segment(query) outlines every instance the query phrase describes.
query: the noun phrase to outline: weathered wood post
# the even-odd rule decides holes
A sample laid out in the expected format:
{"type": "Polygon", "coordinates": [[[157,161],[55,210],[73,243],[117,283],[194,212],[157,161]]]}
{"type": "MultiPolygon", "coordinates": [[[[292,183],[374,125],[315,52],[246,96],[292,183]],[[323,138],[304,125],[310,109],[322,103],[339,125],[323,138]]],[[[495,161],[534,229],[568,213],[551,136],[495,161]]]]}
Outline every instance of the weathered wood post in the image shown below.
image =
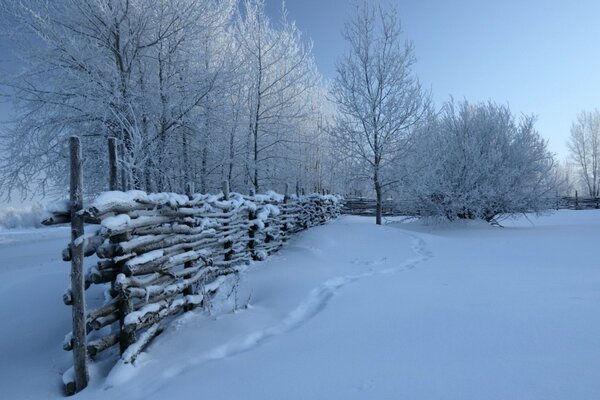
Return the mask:
{"type": "Polygon", "coordinates": [[[578,192],[576,189],[575,194],[575,209],[578,210],[579,210],[579,205],[578,192]]]}
{"type": "Polygon", "coordinates": [[[84,217],[79,213],[83,206],[82,158],[80,139],[73,135],[70,139],[70,173],[71,241],[70,247],[71,255],[71,280],[72,302],[72,347],[74,366],[75,387],[66,389],[70,394],[81,391],[87,386],[89,378],[87,363],[85,309],[83,259],[84,261],[84,217]]]}
{"type": "Polygon", "coordinates": [[[224,196],[224,200],[229,200],[230,198],[229,180],[223,180],[222,183],[222,188],[224,196]]]}
{"type": "MultiPolygon", "coordinates": [[[[287,241],[288,231],[287,216],[284,215],[288,212],[288,208],[284,206],[283,208],[282,206],[282,217],[281,217],[284,222],[284,223],[280,225],[280,230],[283,242],[287,241]]],[[[288,203],[290,198],[289,193],[289,185],[286,181],[284,189],[284,195],[283,202],[285,206],[288,203]]]]}
{"type": "MultiPolygon", "coordinates": [[[[230,261],[233,257],[233,250],[232,252],[233,243],[230,241],[226,241],[224,244],[224,248],[226,251],[224,257],[224,261],[230,261]]],[[[229,181],[227,180],[223,180],[222,183],[222,187],[224,198],[226,201],[230,199],[230,194],[229,181]]],[[[225,227],[229,224],[224,224],[225,227]]]]}
{"type": "MultiPolygon", "coordinates": [[[[252,260],[257,260],[258,259],[256,254],[255,247],[256,244],[255,241],[256,232],[258,229],[257,225],[251,221],[256,220],[256,211],[251,209],[250,209],[248,213],[249,227],[249,233],[248,231],[249,239],[247,246],[249,250],[252,260]]],[[[255,202],[255,191],[253,187],[249,191],[249,195],[255,202]]]]}
{"type": "Polygon", "coordinates": [[[116,138],[112,137],[108,139],[109,163],[109,190],[114,191],[118,190],[118,178],[117,155],[117,142],[116,138]]]}
{"type": "MultiPolygon", "coordinates": [[[[185,188],[186,194],[190,201],[193,199],[194,190],[194,186],[193,182],[188,182],[185,188]]],[[[184,296],[196,294],[192,286],[188,286],[188,287],[184,289],[183,294],[184,296]]],[[[189,261],[184,263],[184,269],[193,268],[194,266],[194,261],[189,261]]],[[[189,311],[195,308],[193,304],[188,303],[184,307],[184,311],[189,311]]]]}

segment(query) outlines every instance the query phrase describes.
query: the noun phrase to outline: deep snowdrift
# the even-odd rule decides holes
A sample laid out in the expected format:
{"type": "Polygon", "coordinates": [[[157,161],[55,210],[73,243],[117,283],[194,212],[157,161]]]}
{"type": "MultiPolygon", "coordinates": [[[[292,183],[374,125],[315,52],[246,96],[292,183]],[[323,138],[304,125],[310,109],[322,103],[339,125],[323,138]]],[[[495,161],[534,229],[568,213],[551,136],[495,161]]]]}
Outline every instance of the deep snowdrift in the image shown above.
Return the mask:
{"type": "MultiPolygon", "coordinates": [[[[583,399],[600,398],[600,269],[596,246],[600,229],[600,211],[562,211],[553,216],[505,222],[505,229],[476,223],[427,226],[421,222],[377,227],[367,218],[347,217],[300,234],[267,261],[254,264],[243,274],[237,295],[239,310],[231,312],[235,296],[219,307],[215,305],[212,317],[197,310],[178,319],[140,356],[135,367],[102,362],[93,369],[91,386],[74,398],[168,399],[181,397],[223,399],[435,399],[583,399]],[[243,307],[250,297],[250,308],[243,307]]],[[[70,355],[61,349],[62,338],[69,329],[69,310],[60,299],[68,280],[68,265],[59,259],[70,230],[63,228],[0,232],[0,317],[2,321],[0,375],[1,398],[61,398],[60,374],[71,365],[70,355]]]]}

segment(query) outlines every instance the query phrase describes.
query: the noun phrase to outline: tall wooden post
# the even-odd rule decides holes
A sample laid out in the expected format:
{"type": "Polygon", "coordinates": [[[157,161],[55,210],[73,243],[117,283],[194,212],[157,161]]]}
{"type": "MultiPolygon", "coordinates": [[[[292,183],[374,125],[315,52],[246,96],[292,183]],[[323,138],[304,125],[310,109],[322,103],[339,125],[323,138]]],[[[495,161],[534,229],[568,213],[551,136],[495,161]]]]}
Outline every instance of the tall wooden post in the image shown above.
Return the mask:
{"type": "Polygon", "coordinates": [[[285,183],[284,198],[284,203],[287,203],[289,200],[289,184],[287,183],[285,183]]]}
{"type": "Polygon", "coordinates": [[[224,196],[224,200],[229,200],[230,196],[229,180],[223,180],[222,183],[222,188],[224,196]]]}
{"type": "MultiPolygon", "coordinates": [[[[226,251],[224,256],[224,260],[226,261],[230,261],[233,257],[233,243],[230,241],[226,241],[224,244],[224,248],[226,251]]],[[[229,200],[230,198],[229,180],[224,180],[222,183],[222,188],[224,196],[224,200],[229,200]]],[[[228,223],[224,223],[223,226],[225,227],[229,225],[228,223]]],[[[227,210],[230,211],[230,209],[227,210]]]]}
{"type": "Polygon", "coordinates": [[[72,325],[73,351],[75,379],[75,393],[87,387],[89,377],[87,363],[84,285],[83,261],[84,257],[84,218],[79,212],[83,207],[82,162],[80,138],[73,135],[70,139],[70,191],[71,213],[71,279],[72,301],[72,325]]]}
{"type": "Polygon", "coordinates": [[[108,139],[109,163],[109,190],[114,191],[118,190],[118,179],[117,156],[117,143],[116,138],[112,137],[108,139]]]}
{"type": "MultiPolygon", "coordinates": [[[[194,190],[194,186],[193,182],[187,182],[185,188],[187,197],[191,201],[193,198],[194,190]]],[[[183,294],[184,296],[193,295],[197,293],[194,293],[194,289],[191,285],[184,289],[183,294]]],[[[189,261],[184,263],[184,269],[194,268],[194,261],[189,261]]],[[[190,311],[194,308],[194,304],[186,304],[184,307],[184,311],[190,311]]]]}
{"type": "MultiPolygon", "coordinates": [[[[256,218],[256,210],[249,210],[248,217],[250,227],[249,230],[249,235],[248,248],[250,252],[251,256],[254,261],[258,259],[256,255],[255,248],[255,238],[258,227],[250,221],[254,221],[256,218]]],[[[255,191],[253,187],[249,191],[249,196],[252,197],[252,200],[255,201],[255,191]]]]}

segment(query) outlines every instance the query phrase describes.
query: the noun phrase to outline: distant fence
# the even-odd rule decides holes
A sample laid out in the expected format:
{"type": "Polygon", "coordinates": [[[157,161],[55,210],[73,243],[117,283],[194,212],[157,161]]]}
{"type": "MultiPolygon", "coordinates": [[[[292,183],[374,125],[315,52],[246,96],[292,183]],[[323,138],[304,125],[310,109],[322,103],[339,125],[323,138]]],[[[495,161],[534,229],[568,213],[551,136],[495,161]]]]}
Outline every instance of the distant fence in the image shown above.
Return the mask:
{"type": "MultiPolygon", "coordinates": [[[[376,200],[371,198],[363,198],[351,197],[344,199],[344,205],[341,212],[347,215],[375,216],[376,210],[376,200]]],[[[549,203],[552,208],[559,209],[585,210],[586,209],[600,209],[600,198],[582,198],[577,196],[573,197],[565,196],[563,197],[557,197],[554,204],[549,203]]],[[[414,207],[411,203],[405,200],[404,201],[384,200],[382,211],[383,216],[398,216],[415,214],[414,207]]]]}
{"type": "MultiPolygon", "coordinates": [[[[342,208],[342,214],[368,216],[374,216],[376,212],[376,200],[368,198],[347,198],[344,199],[344,204],[342,208]]],[[[401,215],[401,210],[394,202],[387,200],[383,202],[382,215],[387,216],[401,215]]]]}
{"type": "Polygon", "coordinates": [[[575,210],[596,209],[600,209],[600,198],[582,198],[577,196],[575,197],[561,197],[557,203],[557,209],[570,209],[575,210]]]}
{"type": "Polygon", "coordinates": [[[74,367],[64,374],[63,379],[67,393],[72,394],[84,388],[88,382],[87,360],[118,344],[124,363],[133,362],[148,342],[162,330],[161,320],[205,304],[218,289],[225,276],[239,272],[239,266],[254,260],[261,260],[279,249],[292,234],[310,227],[323,224],[340,214],[341,198],[331,195],[282,196],[272,192],[262,195],[245,196],[238,193],[229,193],[228,183],[224,182],[223,192],[219,195],[158,193],[108,191],[101,194],[85,208],[81,203],[81,153],[78,140],[71,138],[72,160],[71,201],[63,207],[57,207],[44,223],[48,225],[70,221],[72,228],[72,242],[63,252],[63,260],[72,262],[71,285],[63,297],[64,302],[73,307],[73,331],[65,337],[64,350],[73,351],[74,367]],[[94,284],[110,284],[104,304],[98,308],[86,311],[84,290],[94,284]],[[84,257],[96,255],[99,261],[84,273],[83,268],[84,257]],[[84,233],[84,222],[100,226],[90,235],[84,233]]]}
{"type": "MultiPolygon", "coordinates": [[[[341,212],[346,215],[375,216],[376,212],[376,200],[371,198],[357,197],[346,197],[341,212]]],[[[382,204],[382,216],[396,216],[407,215],[414,211],[408,211],[414,208],[411,202],[404,201],[384,200],[382,204]]]]}

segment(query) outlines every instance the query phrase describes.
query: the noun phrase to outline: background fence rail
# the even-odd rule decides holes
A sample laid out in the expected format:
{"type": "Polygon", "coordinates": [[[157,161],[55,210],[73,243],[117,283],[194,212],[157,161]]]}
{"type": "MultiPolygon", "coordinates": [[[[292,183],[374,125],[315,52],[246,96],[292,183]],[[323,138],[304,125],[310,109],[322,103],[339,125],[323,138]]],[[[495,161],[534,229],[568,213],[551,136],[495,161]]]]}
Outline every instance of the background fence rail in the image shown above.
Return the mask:
{"type": "MultiPolygon", "coordinates": [[[[600,209],[600,198],[583,198],[576,196],[564,196],[549,200],[549,208],[560,209],[582,210],[589,209],[600,209]]],[[[348,215],[375,216],[376,208],[376,200],[371,198],[359,197],[345,197],[344,204],[341,213],[348,215]]],[[[419,215],[414,206],[416,202],[388,200],[383,202],[383,216],[407,216],[416,214],[419,215]]]]}

